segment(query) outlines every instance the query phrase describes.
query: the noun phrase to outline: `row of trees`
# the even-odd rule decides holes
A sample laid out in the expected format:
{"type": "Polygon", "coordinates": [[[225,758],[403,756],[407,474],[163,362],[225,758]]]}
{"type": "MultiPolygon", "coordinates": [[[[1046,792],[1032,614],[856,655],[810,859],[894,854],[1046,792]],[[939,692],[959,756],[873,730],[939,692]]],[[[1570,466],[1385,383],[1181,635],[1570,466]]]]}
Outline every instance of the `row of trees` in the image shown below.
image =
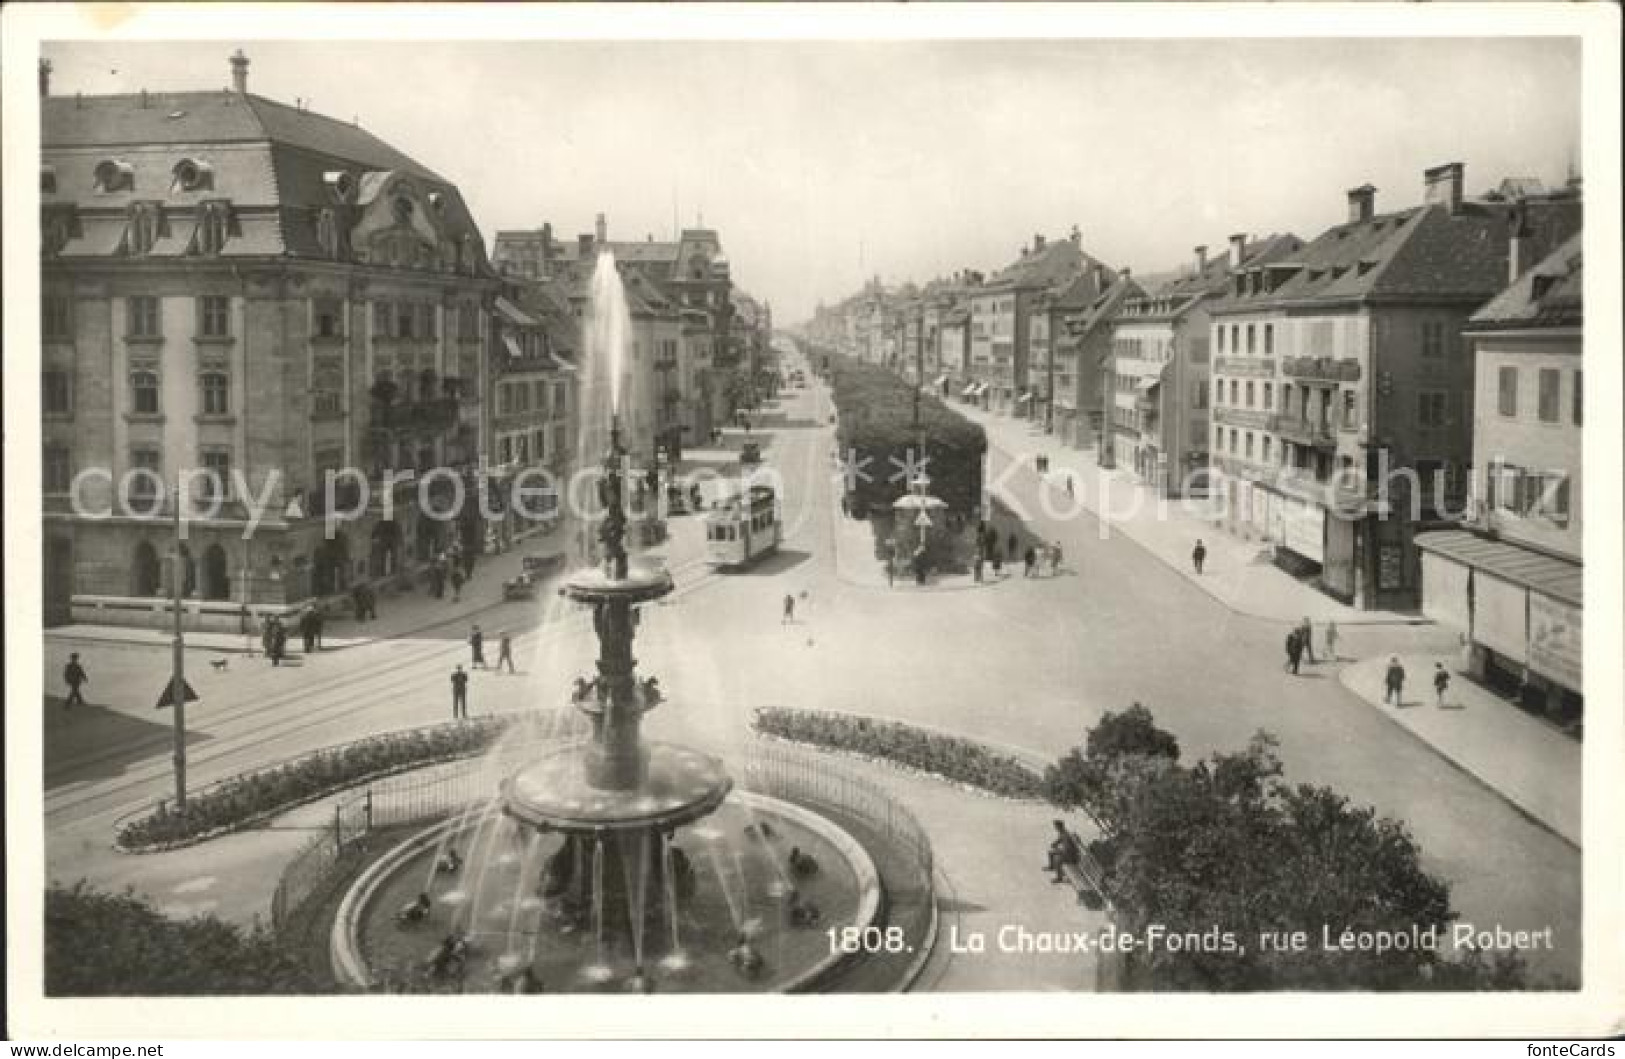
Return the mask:
{"type": "Polygon", "coordinates": [[[903,469],[921,463],[921,438],[923,434],[924,471],[930,480],[930,493],[946,502],[951,510],[967,515],[980,509],[983,460],[987,446],[985,431],[929,393],[919,393],[919,432],[914,423],[915,386],[882,367],[830,353],[832,395],[839,417],[837,440],[841,456],[855,466],[849,500],[860,515],[870,510],[889,510],[892,503],[909,490],[909,480],[903,469]]]}
{"type": "Polygon", "coordinates": [[[1284,783],[1274,737],[1260,731],[1242,752],[1215,755],[1193,765],[1181,764],[1177,738],[1156,726],[1150,712],[1137,704],[1121,714],[1107,713],[1088,735],[1086,745],[1067,754],[1044,776],[1044,794],[1054,805],[1088,810],[1103,833],[1088,849],[1100,865],[1119,928],[1141,936],[1154,925],[1174,934],[1231,931],[1244,952],[1169,951],[1167,947],[1135,957],[1129,968],[1128,987],[1164,991],[1512,989],[1523,986],[1524,968],[1518,959],[1450,958],[1447,940],[1438,952],[1423,947],[1376,952],[1325,949],[1321,932],[1438,930],[1444,938],[1458,914],[1451,909],[1448,884],[1422,869],[1418,846],[1402,824],[1349,801],[1329,788],[1284,783]],[[1285,938],[1302,931],[1309,941],[1302,951],[1266,951],[1261,937],[1285,938]]]}

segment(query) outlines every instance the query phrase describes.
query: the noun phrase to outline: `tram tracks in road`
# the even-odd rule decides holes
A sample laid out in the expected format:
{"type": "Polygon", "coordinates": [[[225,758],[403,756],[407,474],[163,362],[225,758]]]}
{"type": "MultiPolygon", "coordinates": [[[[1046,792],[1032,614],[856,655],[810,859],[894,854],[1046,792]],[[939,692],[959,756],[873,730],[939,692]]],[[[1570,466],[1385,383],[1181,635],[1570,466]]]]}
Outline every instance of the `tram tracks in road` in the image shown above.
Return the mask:
{"type": "MultiPolygon", "coordinates": [[[[425,687],[425,678],[443,668],[449,658],[468,648],[461,641],[447,641],[435,647],[433,641],[380,641],[389,647],[408,642],[425,650],[412,660],[390,659],[316,686],[290,690],[267,699],[230,708],[209,720],[223,730],[203,744],[188,748],[189,763],[196,777],[205,776],[209,767],[255,746],[269,751],[274,747],[288,747],[283,757],[320,748],[318,744],[288,746],[289,742],[359,712],[425,687]],[[259,722],[240,727],[236,722],[259,717],[259,722]]],[[[168,734],[69,761],[45,777],[50,789],[44,800],[45,817],[55,821],[77,821],[110,812],[121,813],[159,795],[152,787],[169,781],[171,765],[167,755],[140,761],[114,780],[74,779],[112,759],[146,751],[161,752],[172,744],[168,734]]],[[[585,611],[568,613],[516,639],[517,650],[585,631],[589,623],[585,611]]],[[[717,573],[710,571],[683,583],[674,596],[678,598],[717,580],[717,573]]],[[[674,577],[706,564],[702,558],[685,561],[670,570],[674,577]]],[[[241,769],[225,770],[205,783],[256,766],[247,762],[241,769]]],[[[259,756],[261,764],[274,756],[268,753],[259,756]]]]}

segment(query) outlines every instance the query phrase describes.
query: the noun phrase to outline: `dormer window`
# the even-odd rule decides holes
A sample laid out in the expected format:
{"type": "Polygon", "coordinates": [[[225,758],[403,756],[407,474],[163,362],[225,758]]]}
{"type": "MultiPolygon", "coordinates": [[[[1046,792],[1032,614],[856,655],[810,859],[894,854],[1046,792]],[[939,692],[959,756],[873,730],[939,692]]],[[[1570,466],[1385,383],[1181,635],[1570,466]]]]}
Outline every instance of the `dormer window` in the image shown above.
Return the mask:
{"type": "Polygon", "coordinates": [[[212,165],[199,159],[187,158],[177,163],[173,170],[172,190],[191,192],[214,189],[214,171],[212,165]]]}
{"type": "Polygon", "coordinates": [[[51,166],[43,166],[40,175],[40,194],[55,194],[57,190],[57,178],[55,168],[51,166]]]}
{"type": "Polygon", "coordinates": [[[97,165],[94,172],[95,190],[99,193],[110,193],[122,191],[130,191],[134,189],[134,169],[129,163],[115,159],[107,159],[97,165]]]}
{"type": "Polygon", "coordinates": [[[350,173],[343,171],[328,171],[323,173],[323,182],[329,193],[336,202],[343,204],[349,203],[352,199],[355,189],[355,179],[350,173]]]}
{"type": "Polygon", "coordinates": [[[315,221],[317,241],[325,255],[330,258],[337,258],[339,253],[339,228],[334,210],[330,208],[321,208],[317,213],[315,221]]]}
{"type": "Polygon", "coordinates": [[[395,221],[399,224],[406,225],[411,223],[415,210],[415,206],[411,199],[405,196],[396,196],[392,202],[392,210],[395,221]]]}
{"type": "Polygon", "coordinates": [[[194,245],[197,253],[211,255],[219,253],[230,235],[231,216],[229,204],[223,201],[210,201],[201,204],[199,208],[200,214],[194,245]]]}
{"type": "Polygon", "coordinates": [[[440,192],[437,191],[428,193],[427,199],[429,204],[434,211],[438,213],[443,212],[445,205],[445,196],[440,192]]]}
{"type": "Polygon", "coordinates": [[[164,234],[164,218],[160,205],[152,202],[137,202],[130,205],[123,249],[129,255],[143,255],[151,251],[158,238],[164,234]]]}

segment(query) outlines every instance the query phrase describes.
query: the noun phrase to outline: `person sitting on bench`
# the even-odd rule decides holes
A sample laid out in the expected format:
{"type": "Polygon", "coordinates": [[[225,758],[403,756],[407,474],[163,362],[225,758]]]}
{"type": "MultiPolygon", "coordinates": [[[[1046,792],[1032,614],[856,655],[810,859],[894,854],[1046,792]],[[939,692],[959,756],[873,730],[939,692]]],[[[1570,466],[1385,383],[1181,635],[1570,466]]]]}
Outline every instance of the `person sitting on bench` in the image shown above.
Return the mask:
{"type": "Polygon", "coordinates": [[[461,975],[465,969],[468,955],[468,944],[466,936],[459,931],[447,935],[425,961],[425,968],[434,978],[441,979],[461,975]]]}
{"type": "Polygon", "coordinates": [[[1056,836],[1049,847],[1046,869],[1054,873],[1053,883],[1064,882],[1064,868],[1080,865],[1081,855],[1077,838],[1069,832],[1063,820],[1054,820],[1056,836]]]}
{"type": "Polygon", "coordinates": [[[416,899],[402,906],[394,916],[398,924],[413,924],[421,922],[427,918],[432,906],[428,893],[420,893],[416,899]]]}
{"type": "Polygon", "coordinates": [[[435,867],[436,872],[442,874],[455,874],[459,871],[462,864],[462,859],[454,847],[448,847],[444,853],[437,859],[435,867]]]}
{"type": "Polygon", "coordinates": [[[741,974],[748,978],[754,978],[762,971],[764,960],[752,944],[747,934],[741,932],[738,936],[737,945],[728,952],[728,959],[741,974]]]}

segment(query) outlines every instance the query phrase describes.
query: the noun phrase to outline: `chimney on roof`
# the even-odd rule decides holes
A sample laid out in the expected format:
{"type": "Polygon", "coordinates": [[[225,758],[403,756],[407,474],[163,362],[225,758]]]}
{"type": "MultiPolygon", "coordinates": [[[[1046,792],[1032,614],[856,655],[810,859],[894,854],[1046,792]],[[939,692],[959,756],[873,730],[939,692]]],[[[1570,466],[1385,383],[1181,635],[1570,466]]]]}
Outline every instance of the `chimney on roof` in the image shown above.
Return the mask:
{"type": "Polygon", "coordinates": [[[1074,224],[1070,231],[1069,238],[1071,243],[1076,247],[1081,245],[1081,231],[1078,225],[1074,224]]]}
{"type": "Polygon", "coordinates": [[[147,90],[143,88],[140,94],[140,99],[139,106],[144,109],[149,107],[149,98],[147,90]]]}
{"type": "Polygon", "coordinates": [[[1033,239],[1034,252],[1042,251],[1046,246],[1046,238],[1041,234],[1035,233],[1033,239]]]}
{"type": "Polygon", "coordinates": [[[1376,188],[1368,183],[1347,191],[1348,209],[1348,224],[1369,221],[1374,214],[1374,199],[1376,188]]]}
{"type": "Polygon", "coordinates": [[[1248,233],[1242,232],[1230,235],[1228,239],[1230,247],[1230,266],[1233,270],[1239,268],[1244,256],[1248,233]]]}
{"type": "Polygon", "coordinates": [[[594,235],[587,233],[578,234],[578,257],[583,260],[587,259],[591,255],[594,242],[594,235]]]}
{"type": "Polygon", "coordinates": [[[1196,263],[1196,270],[1198,275],[1204,272],[1207,264],[1207,245],[1200,245],[1195,247],[1196,263]]]}
{"type": "Polygon", "coordinates": [[[1131,269],[1128,267],[1124,267],[1120,269],[1119,274],[1122,280],[1126,283],[1131,277],[1131,269]]]}
{"type": "Polygon", "coordinates": [[[1509,235],[1508,254],[1509,285],[1516,282],[1530,266],[1528,238],[1530,234],[1528,223],[1528,206],[1526,201],[1520,199],[1513,204],[1508,214],[1509,235]]]}
{"type": "Polygon", "coordinates": [[[605,214],[599,212],[596,216],[595,227],[595,234],[596,242],[600,245],[607,244],[607,224],[605,214]]]}
{"type": "Polygon", "coordinates": [[[249,60],[240,48],[230,57],[230,64],[232,68],[233,88],[236,93],[242,95],[247,94],[249,60]]]}
{"type": "Polygon", "coordinates": [[[1453,162],[1431,168],[1424,172],[1425,186],[1424,203],[1431,205],[1436,204],[1446,206],[1452,215],[1458,213],[1461,209],[1464,174],[1463,163],[1453,162]]]}
{"type": "Polygon", "coordinates": [[[42,98],[50,96],[50,76],[53,68],[50,59],[41,59],[38,65],[39,93],[42,98]]]}

